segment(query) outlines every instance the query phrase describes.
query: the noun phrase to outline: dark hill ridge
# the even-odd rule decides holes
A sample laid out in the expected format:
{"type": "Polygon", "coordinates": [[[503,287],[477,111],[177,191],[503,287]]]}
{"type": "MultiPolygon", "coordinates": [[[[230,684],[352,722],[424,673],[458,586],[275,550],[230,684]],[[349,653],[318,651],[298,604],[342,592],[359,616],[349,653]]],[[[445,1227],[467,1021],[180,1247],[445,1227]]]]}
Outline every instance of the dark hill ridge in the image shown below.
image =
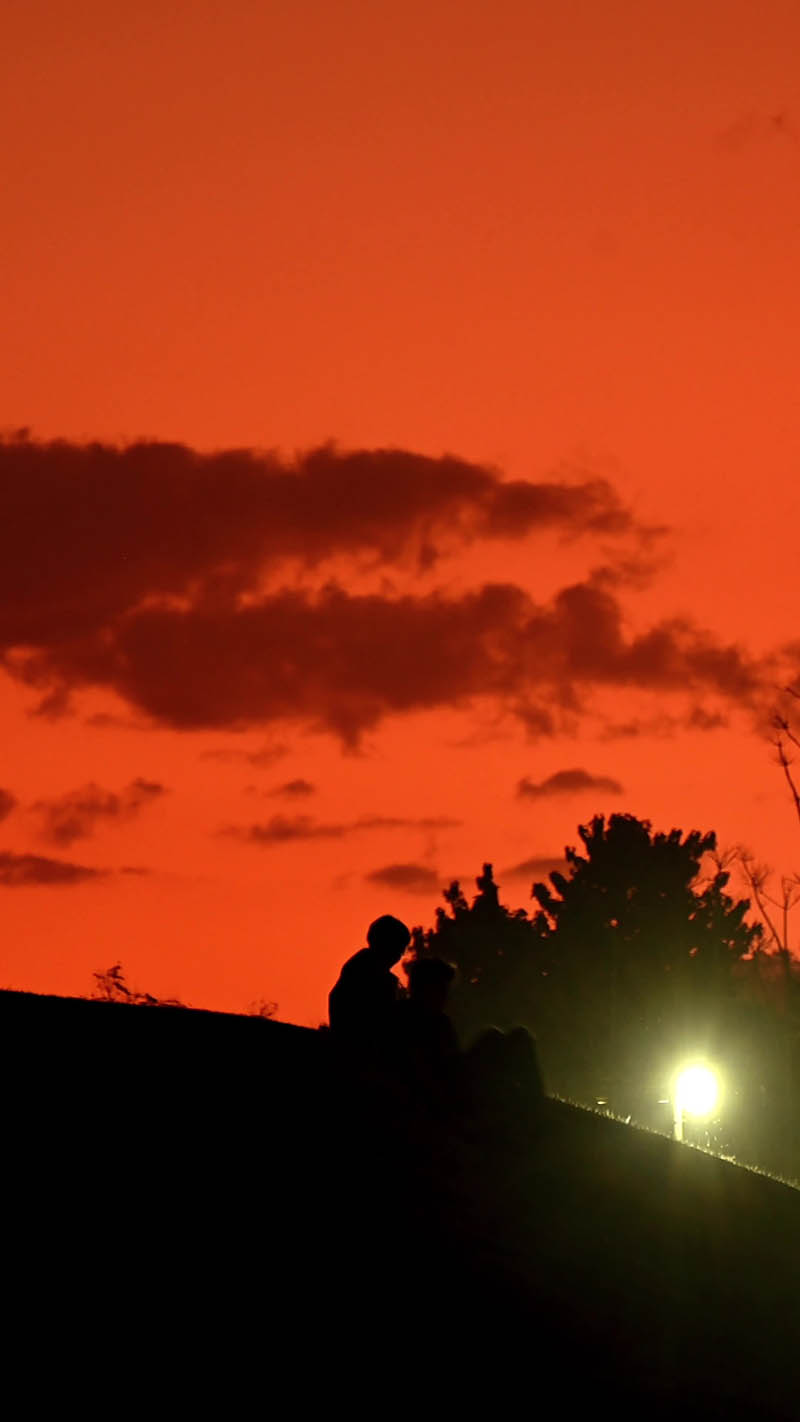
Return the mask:
{"type": "Polygon", "coordinates": [[[420,1388],[420,1367],[443,1371],[451,1404],[459,1387],[474,1400],[481,1381],[501,1399],[524,1384],[532,1411],[547,1401],[568,1417],[591,1405],[621,1416],[800,1417],[800,1192],[770,1178],[559,1101],[498,1121],[448,1118],[410,1107],[384,1080],[343,1071],[326,1033],[259,1018],[2,992],[0,1002],[6,1108],[6,1218],[15,1220],[23,1278],[72,1279],[93,1301],[75,1324],[96,1339],[111,1318],[147,1351],[170,1339],[171,1357],[233,1359],[250,1340],[268,1374],[300,1348],[302,1369],[313,1374],[327,1349],[344,1371],[387,1367],[393,1338],[416,1341],[395,1379],[420,1388]]]}

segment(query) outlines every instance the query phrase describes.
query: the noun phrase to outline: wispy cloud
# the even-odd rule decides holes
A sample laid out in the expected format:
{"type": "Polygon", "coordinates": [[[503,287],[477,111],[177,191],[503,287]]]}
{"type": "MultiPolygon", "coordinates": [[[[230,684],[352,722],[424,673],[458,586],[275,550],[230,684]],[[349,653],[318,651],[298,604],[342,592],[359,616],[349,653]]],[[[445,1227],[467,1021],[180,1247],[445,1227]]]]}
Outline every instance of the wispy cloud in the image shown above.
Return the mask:
{"type": "Polygon", "coordinates": [[[434,892],[440,888],[440,876],[433,870],[427,866],[415,863],[393,863],[375,869],[364,876],[366,882],[399,891],[417,894],[434,892]]]}
{"type": "Polygon", "coordinates": [[[265,823],[255,823],[245,826],[224,826],[220,833],[247,843],[265,846],[272,846],[297,841],[325,838],[339,838],[347,833],[347,826],[340,824],[326,824],[313,820],[311,816],[301,815],[291,817],[277,814],[273,816],[265,823]]]}
{"type": "Polygon", "coordinates": [[[283,797],[291,799],[305,798],[316,793],[316,786],[304,778],[300,777],[288,781],[275,787],[266,793],[272,797],[283,797]]]}
{"type": "Polygon", "coordinates": [[[39,817],[42,836],[53,843],[66,845],[92,834],[100,822],[108,823],[131,820],[146,806],[167,792],[161,783],[137,777],[119,792],[107,790],[92,782],[56,798],[39,800],[31,807],[39,817]]]}
{"type": "Polygon", "coordinates": [[[0,788],[0,820],[4,819],[11,813],[18,803],[16,796],[11,792],[4,788],[0,788]]]}
{"type": "Polygon", "coordinates": [[[447,816],[413,817],[366,815],[349,822],[327,823],[319,821],[308,815],[287,816],[276,813],[266,822],[240,826],[230,825],[223,826],[219,833],[238,839],[244,843],[266,846],[278,845],[291,840],[309,840],[321,838],[340,838],[360,832],[373,830],[420,829],[435,829],[459,826],[462,822],[447,816]]]}
{"type": "Polygon", "coordinates": [[[4,850],[0,855],[0,886],[10,887],[45,886],[73,886],[85,881],[104,876],[108,871],[28,853],[19,854],[4,850]]]}
{"type": "Polygon", "coordinates": [[[533,881],[537,879],[543,879],[555,870],[563,872],[567,868],[566,860],[561,855],[531,857],[503,870],[499,879],[527,879],[533,881]]]}

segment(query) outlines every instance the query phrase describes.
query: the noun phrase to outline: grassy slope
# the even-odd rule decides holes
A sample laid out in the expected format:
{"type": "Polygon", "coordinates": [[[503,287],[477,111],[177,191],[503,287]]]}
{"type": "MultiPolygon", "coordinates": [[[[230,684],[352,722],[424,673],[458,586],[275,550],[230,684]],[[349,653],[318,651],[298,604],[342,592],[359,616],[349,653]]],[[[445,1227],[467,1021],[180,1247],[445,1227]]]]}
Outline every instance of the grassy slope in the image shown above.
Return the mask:
{"type": "MultiPolygon", "coordinates": [[[[401,1370],[405,1379],[443,1371],[449,1389],[493,1384],[509,1405],[513,1378],[531,1392],[531,1407],[551,1396],[563,1416],[580,1415],[594,1399],[611,1400],[617,1416],[663,1415],[800,1417],[800,1192],[769,1178],[560,1101],[547,1100],[537,1117],[520,1115],[498,1131],[486,1122],[449,1123],[390,1107],[376,1083],[347,1081],[333,1068],[323,1036],[281,1024],[172,1009],[133,1008],[1,993],[0,1029],[10,1110],[6,1177],[42,1269],[61,1279],[83,1275],[126,1333],[151,1350],[171,1336],[175,1357],[188,1347],[228,1361],[255,1328],[264,1365],[277,1376],[300,1344],[308,1370],[329,1346],[342,1368],[365,1372],[398,1336],[416,1341],[401,1370]]],[[[90,1316],[101,1330],[105,1309],[90,1316]]]]}

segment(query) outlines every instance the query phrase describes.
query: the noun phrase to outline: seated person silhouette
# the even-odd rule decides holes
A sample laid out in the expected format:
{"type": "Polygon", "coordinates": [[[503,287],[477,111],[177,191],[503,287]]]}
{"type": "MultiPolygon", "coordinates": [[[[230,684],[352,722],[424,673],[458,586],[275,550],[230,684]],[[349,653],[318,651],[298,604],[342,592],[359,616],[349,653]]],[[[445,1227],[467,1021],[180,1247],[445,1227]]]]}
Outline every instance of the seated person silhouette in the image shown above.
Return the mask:
{"type": "Polygon", "coordinates": [[[455,975],[454,966],[440,958],[413,959],[407,966],[408,996],[398,1004],[397,1011],[399,1055],[413,1092],[421,1097],[426,1105],[436,1110],[455,1106],[460,1099],[459,1087],[461,1079],[461,1051],[458,1037],[446,1010],[447,996],[455,975]]]}
{"type": "Polygon", "coordinates": [[[495,1027],[485,1030],[471,1045],[466,1055],[467,1071],[475,1104],[479,1113],[502,1129],[524,1126],[539,1115],[544,1092],[536,1042],[529,1030],[521,1026],[504,1033],[495,1027]]]}
{"type": "Polygon", "coordinates": [[[338,979],[329,995],[329,1018],[332,1037],[341,1044],[363,1051],[385,1053],[392,1050],[396,1034],[396,1009],[402,993],[401,985],[391,969],[403,956],[412,937],[406,925],[392,915],[382,915],[371,924],[367,932],[367,947],[356,952],[343,966],[338,979]]]}
{"type": "Polygon", "coordinates": [[[399,1004],[398,1015],[403,1046],[423,1070],[435,1071],[460,1053],[458,1037],[445,1009],[449,988],[455,976],[455,970],[451,964],[439,958],[413,959],[407,966],[408,997],[399,1004]]]}

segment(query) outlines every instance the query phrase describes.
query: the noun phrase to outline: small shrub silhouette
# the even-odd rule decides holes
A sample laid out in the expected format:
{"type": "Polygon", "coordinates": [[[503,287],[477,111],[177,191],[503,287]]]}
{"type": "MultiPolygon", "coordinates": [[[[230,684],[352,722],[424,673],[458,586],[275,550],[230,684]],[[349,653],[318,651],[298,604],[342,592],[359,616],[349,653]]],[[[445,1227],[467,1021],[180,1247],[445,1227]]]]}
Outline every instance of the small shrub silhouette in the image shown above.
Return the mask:
{"type": "Polygon", "coordinates": [[[159,998],[151,994],[134,990],[127,983],[121,962],[118,962],[105,971],[98,970],[93,973],[96,985],[91,997],[95,1000],[114,1002],[122,1002],[140,1005],[186,1007],[187,1005],[176,998],[159,998]]]}
{"type": "Polygon", "coordinates": [[[250,1003],[247,1009],[247,1015],[252,1016],[256,1016],[267,1019],[273,1018],[277,1013],[279,1004],[274,1001],[262,998],[257,999],[250,1003]]]}

